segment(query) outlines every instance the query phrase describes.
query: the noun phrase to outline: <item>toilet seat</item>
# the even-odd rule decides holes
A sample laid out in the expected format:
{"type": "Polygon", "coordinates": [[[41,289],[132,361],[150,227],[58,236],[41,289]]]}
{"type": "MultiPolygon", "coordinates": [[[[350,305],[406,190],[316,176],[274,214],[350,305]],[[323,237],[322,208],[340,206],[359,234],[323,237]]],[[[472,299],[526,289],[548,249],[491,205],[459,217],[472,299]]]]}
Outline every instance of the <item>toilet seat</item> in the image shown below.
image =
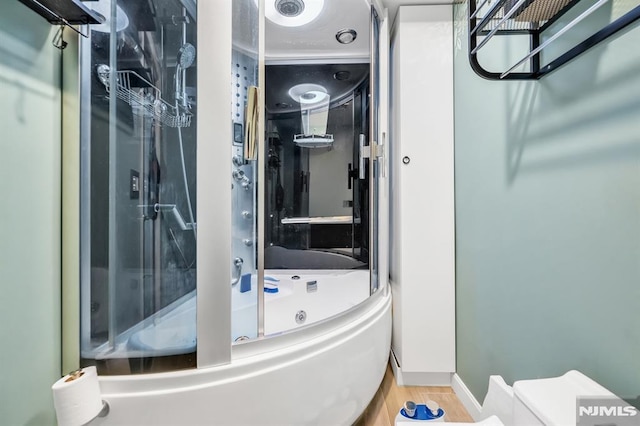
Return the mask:
{"type": "Polygon", "coordinates": [[[576,398],[592,396],[617,398],[614,394],[593,380],[576,370],[572,370],[558,377],[543,379],[521,380],[515,382],[513,386],[514,394],[514,424],[530,425],[563,426],[576,424],[576,398]]]}

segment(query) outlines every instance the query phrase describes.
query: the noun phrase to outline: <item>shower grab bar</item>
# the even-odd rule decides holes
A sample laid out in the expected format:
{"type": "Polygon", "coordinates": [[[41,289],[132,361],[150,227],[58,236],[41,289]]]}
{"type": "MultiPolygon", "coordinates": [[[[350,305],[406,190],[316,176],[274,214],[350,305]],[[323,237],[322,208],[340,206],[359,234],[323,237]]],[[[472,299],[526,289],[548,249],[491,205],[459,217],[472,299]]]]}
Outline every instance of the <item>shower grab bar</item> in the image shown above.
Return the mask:
{"type": "Polygon", "coordinates": [[[359,179],[365,179],[365,159],[370,158],[371,150],[370,146],[365,146],[365,135],[360,133],[359,138],[359,179]]]}
{"type": "MultiPolygon", "coordinates": [[[[161,212],[165,215],[172,217],[177,223],[179,228],[183,231],[192,230],[196,227],[196,223],[187,223],[182,216],[178,210],[176,204],[161,204],[157,203],[153,205],[153,210],[156,212],[161,212]]],[[[145,209],[149,207],[148,205],[138,205],[139,208],[145,209]]]]}
{"type": "Polygon", "coordinates": [[[350,224],[354,223],[356,224],[360,223],[360,218],[355,218],[352,216],[323,216],[319,217],[303,217],[283,218],[281,221],[282,224],[350,224]]]}

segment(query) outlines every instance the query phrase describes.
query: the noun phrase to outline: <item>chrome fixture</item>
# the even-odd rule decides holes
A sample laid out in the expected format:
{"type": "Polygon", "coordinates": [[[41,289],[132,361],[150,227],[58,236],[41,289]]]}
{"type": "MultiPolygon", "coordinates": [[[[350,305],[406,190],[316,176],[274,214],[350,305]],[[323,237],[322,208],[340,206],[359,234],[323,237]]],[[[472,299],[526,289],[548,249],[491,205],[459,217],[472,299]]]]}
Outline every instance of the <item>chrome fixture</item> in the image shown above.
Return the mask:
{"type": "Polygon", "coordinates": [[[251,180],[245,175],[244,171],[240,170],[241,169],[237,169],[233,171],[232,175],[235,180],[238,181],[245,190],[250,190],[251,180]]]}
{"type": "Polygon", "coordinates": [[[301,0],[276,0],[275,5],[277,11],[282,15],[286,17],[294,17],[299,16],[303,12],[305,8],[305,3],[301,0]]]}
{"type": "Polygon", "coordinates": [[[307,293],[316,292],[318,288],[317,280],[312,280],[314,281],[309,281],[306,283],[306,287],[307,293]]]}
{"type": "Polygon", "coordinates": [[[349,44],[353,42],[357,37],[357,33],[355,30],[351,29],[343,29],[339,31],[338,31],[335,36],[337,41],[342,44],[349,44]]]}
{"type": "MultiPolygon", "coordinates": [[[[196,226],[195,222],[190,223],[186,223],[183,217],[178,210],[175,204],[160,204],[156,203],[153,207],[155,212],[162,212],[164,216],[173,218],[173,219],[177,224],[179,228],[183,231],[190,230],[194,230],[196,226]]],[[[138,206],[141,207],[148,207],[146,206],[138,206]]]]}
{"type": "Polygon", "coordinates": [[[194,64],[196,55],[196,49],[191,43],[184,43],[178,51],[176,62],[175,83],[175,91],[176,109],[178,101],[182,101],[182,105],[185,109],[189,106],[188,102],[188,98],[186,94],[186,88],[184,82],[184,71],[189,68],[194,64]]]}
{"type": "Polygon", "coordinates": [[[242,276],[242,273],[243,259],[239,257],[234,258],[235,275],[232,280],[231,285],[234,286],[239,282],[242,276]]]}
{"type": "Polygon", "coordinates": [[[307,315],[305,311],[303,310],[299,310],[295,315],[295,320],[297,324],[302,324],[306,321],[307,315]]]}
{"type": "Polygon", "coordinates": [[[189,43],[185,43],[178,51],[177,59],[177,63],[179,67],[183,70],[188,68],[192,66],[195,61],[196,51],[195,47],[189,43]]]}
{"type": "Polygon", "coordinates": [[[243,218],[248,220],[253,218],[251,217],[253,217],[251,212],[246,210],[241,213],[241,214],[243,218]]]}
{"type": "Polygon", "coordinates": [[[253,240],[249,239],[243,239],[243,241],[244,245],[249,247],[253,245],[253,240]]]}
{"type": "Polygon", "coordinates": [[[232,159],[233,164],[237,167],[239,167],[245,165],[245,162],[242,156],[240,155],[234,155],[232,159]]]}
{"type": "Polygon", "coordinates": [[[109,86],[110,72],[110,68],[108,65],[104,64],[99,64],[96,69],[98,77],[100,81],[103,85],[107,87],[109,86]]]}
{"type": "Polygon", "coordinates": [[[232,175],[235,180],[239,182],[245,177],[245,172],[239,169],[237,169],[233,171],[232,175]]]}

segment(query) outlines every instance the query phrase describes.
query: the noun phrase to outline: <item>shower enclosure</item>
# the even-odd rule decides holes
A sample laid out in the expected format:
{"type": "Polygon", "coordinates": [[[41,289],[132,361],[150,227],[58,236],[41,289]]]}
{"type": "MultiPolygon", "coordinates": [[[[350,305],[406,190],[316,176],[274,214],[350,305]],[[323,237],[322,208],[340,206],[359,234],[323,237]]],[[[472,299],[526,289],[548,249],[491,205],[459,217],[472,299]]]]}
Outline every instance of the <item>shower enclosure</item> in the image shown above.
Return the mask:
{"type": "MultiPolygon", "coordinates": [[[[258,404],[264,388],[248,381],[264,380],[284,386],[304,371],[310,380],[317,369],[312,362],[331,362],[347,359],[364,345],[371,347],[352,368],[362,373],[347,379],[338,369],[334,376],[355,392],[342,401],[348,413],[318,410],[308,421],[354,419],[373,395],[386,365],[390,338],[390,296],[387,284],[386,199],[386,111],[380,97],[385,97],[387,20],[377,2],[350,0],[337,4],[320,0],[291,1],[240,0],[198,3],[194,0],[147,0],[136,2],[101,0],[86,4],[105,17],[105,23],[91,27],[90,38],[82,44],[81,253],[80,366],[97,365],[102,390],[113,409],[103,423],[134,422],[129,404],[153,407],[156,425],[190,417],[195,422],[211,407],[193,407],[191,402],[169,414],[154,391],[171,392],[177,382],[194,387],[194,399],[215,397],[222,408],[231,383],[243,384],[250,402],[258,404]],[[349,29],[347,45],[334,33],[324,47],[312,42],[330,24],[349,29]],[[317,14],[300,24],[309,11],[317,14]],[[307,355],[316,346],[318,356],[307,355]]],[[[279,403],[264,409],[282,417],[279,403]]],[[[331,395],[336,386],[310,391],[331,395]]]]}

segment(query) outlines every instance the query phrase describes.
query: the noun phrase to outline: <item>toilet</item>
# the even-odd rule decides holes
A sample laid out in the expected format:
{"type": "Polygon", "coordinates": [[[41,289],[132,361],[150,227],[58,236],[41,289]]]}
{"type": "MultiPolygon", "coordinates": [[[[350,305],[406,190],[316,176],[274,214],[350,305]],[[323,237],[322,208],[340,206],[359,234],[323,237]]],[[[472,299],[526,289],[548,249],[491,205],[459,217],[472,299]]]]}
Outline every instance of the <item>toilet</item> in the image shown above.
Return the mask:
{"type": "MultiPolygon", "coordinates": [[[[523,426],[575,426],[576,424],[594,424],[590,418],[578,419],[578,411],[577,402],[578,398],[600,398],[595,401],[605,401],[607,406],[615,405],[620,407],[616,413],[640,421],[640,413],[635,409],[602,386],[578,371],[572,370],[559,377],[516,381],[512,387],[507,385],[501,376],[491,376],[487,395],[482,406],[480,417],[483,420],[473,423],[447,423],[451,425],[523,426]],[[577,420],[585,420],[585,423],[578,423],[577,420]]],[[[409,419],[404,419],[401,423],[395,422],[399,426],[407,424],[424,423],[409,419]]],[[[620,423],[620,418],[612,418],[605,419],[609,424],[620,423]]],[[[586,408],[579,415],[588,415],[586,408]]]]}

